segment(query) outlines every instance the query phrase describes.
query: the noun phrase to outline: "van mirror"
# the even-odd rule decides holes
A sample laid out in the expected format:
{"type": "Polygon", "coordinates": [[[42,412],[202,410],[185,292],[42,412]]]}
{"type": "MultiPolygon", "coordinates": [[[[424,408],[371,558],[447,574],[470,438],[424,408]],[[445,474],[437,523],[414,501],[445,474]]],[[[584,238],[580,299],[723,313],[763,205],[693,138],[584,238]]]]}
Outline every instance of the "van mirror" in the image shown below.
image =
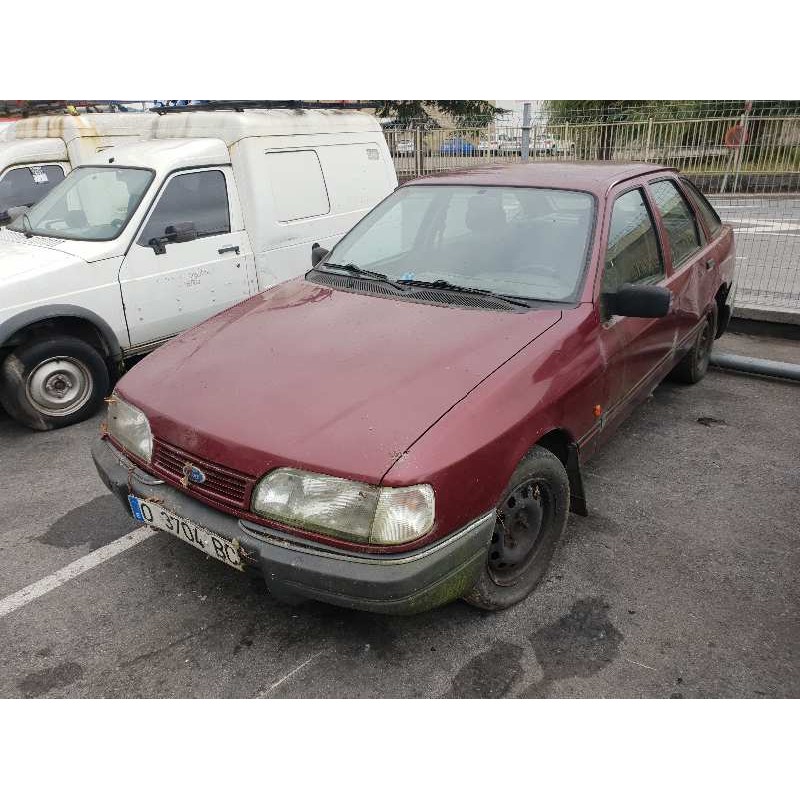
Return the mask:
{"type": "Polygon", "coordinates": [[[196,240],[197,236],[197,231],[193,222],[189,222],[167,226],[165,229],[165,236],[170,243],[179,243],[196,240]]]}
{"type": "Polygon", "coordinates": [[[4,211],[0,211],[0,225],[3,225],[11,223],[27,211],[28,206],[18,206],[16,207],[10,207],[4,211]]]}
{"type": "Polygon", "coordinates": [[[330,251],[322,247],[317,243],[312,244],[312,251],[311,264],[313,268],[324,259],[328,255],[330,251]]]}
{"type": "Polygon", "coordinates": [[[194,223],[190,222],[178,223],[166,227],[164,235],[159,237],[153,237],[148,241],[148,245],[153,248],[155,254],[160,255],[166,253],[166,245],[172,243],[181,243],[195,240],[198,236],[194,223]]]}
{"type": "Polygon", "coordinates": [[[647,318],[657,318],[666,316],[669,312],[672,296],[670,290],[665,287],[652,285],[640,285],[627,283],[621,285],[615,293],[604,294],[603,298],[607,309],[611,314],[630,317],[647,318]]]}

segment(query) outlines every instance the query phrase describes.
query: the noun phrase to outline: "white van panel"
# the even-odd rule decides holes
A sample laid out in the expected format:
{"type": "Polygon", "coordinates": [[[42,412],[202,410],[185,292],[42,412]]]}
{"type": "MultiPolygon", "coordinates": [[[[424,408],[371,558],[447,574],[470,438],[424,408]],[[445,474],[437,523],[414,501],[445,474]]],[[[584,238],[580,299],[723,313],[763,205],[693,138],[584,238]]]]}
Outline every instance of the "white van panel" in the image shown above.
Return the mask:
{"type": "MultiPolygon", "coordinates": [[[[263,290],[279,282],[302,274],[311,268],[311,248],[314,242],[329,248],[370,210],[397,186],[396,173],[381,131],[370,134],[321,134],[298,137],[255,137],[244,139],[231,147],[231,160],[237,180],[246,225],[254,251],[259,288],[263,290]],[[305,191],[304,182],[287,171],[271,169],[272,158],[276,155],[306,153],[315,152],[321,167],[330,208],[326,213],[289,220],[280,220],[287,215],[285,195],[298,194],[291,202],[295,210],[319,197],[319,185],[312,187],[310,199],[299,196],[305,191]]],[[[312,163],[309,156],[302,156],[307,167],[312,163]]]]}
{"type": "Polygon", "coordinates": [[[277,222],[284,223],[328,214],[331,209],[330,200],[323,171],[317,151],[310,149],[267,153],[265,156],[270,189],[272,193],[277,222]]]}

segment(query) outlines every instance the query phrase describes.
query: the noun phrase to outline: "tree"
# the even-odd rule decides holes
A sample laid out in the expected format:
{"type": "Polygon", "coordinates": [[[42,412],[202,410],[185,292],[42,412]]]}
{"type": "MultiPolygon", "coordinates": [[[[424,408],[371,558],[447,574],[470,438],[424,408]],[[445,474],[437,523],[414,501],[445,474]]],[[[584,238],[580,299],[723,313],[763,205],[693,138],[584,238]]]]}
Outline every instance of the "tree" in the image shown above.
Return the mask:
{"type": "Polygon", "coordinates": [[[435,122],[431,114],[437,112],[450,118],[459,125],[466,126],[473,126],[484,125],[493,120],[497,115],[506,113],[506,110],[495,106],[490,102],[485,100],[376,100],[376,112],[379,116],[396,118],[401,124],[408,123],[413,120],[422,120],[426,122],[435,122]]]}

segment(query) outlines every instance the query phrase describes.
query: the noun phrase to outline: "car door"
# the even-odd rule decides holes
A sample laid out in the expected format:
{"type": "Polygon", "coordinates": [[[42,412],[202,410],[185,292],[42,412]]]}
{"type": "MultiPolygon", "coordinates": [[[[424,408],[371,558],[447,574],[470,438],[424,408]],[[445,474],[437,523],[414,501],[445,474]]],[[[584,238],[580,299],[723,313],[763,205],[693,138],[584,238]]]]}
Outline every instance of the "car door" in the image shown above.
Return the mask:
{"type": "MultiPolygon", "coordinates": [[[[704,315],[715,263],[712,254],[713,245],[706,242],[705,233],[697,218],[694,209],[681,192],[676,181],[667,176],[649,182],[648,188],[660,226],[668,263],[668,275],[666,284],[673,294],[672,312],[669,318],[669,323],[673,341],[673,348],[686,349],[690,346],[699,324],[704,315]]],[[[712,287],[709,294],[713,297],[714,292],[712,287]]]]}
{"type": "Polygon", "coordinates": [[[665,260],[654,217],[644,187],[638,185],[621,189],[611,200],[611,208],[605,236],[598,297],[601,326],[600,341],[606,363],[606,405],[601,414],[601,440],[605,440],[639,398],[651,388],[657,372],[671,353],[672,339],[668,318],[637,318],[620,316],[610,312],[610,298],[624,283],[665,285],[667,278],[665,260]]]}
{"type": "Polygon", "coordinates": [[[249,243],[241,220],[230,167],[214,167],[205,169],[184,171],[171,175],[161,190],[122,263],[119,278],[132,347],[155,343],[170,337],[249,296],[251,292],[249,243]]]}

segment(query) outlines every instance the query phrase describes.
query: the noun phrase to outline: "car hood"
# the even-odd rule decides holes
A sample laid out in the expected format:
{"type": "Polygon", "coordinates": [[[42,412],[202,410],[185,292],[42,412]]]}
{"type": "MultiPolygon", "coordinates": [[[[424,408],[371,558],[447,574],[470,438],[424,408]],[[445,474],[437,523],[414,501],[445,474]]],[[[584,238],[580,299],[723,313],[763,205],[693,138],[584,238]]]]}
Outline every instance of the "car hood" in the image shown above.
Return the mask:
{"type": "MultiPolygon", "coordinates": [[[[49,258],[48,253],[65,254],[86,263],[99,262],[123,253],[127,241],[123,236],[111,241],[91,241],[63,239],[52,236],[33,235],[29,239],[23,232],[7,228],[0,228],[0,257],[5,263],[6,271],[14,259],[20,259],[26,261],[26,268],[35,267],[40,263],[45,264],[49,258]]],[[[4,275],[0,271],[0,278],[4,275]]]]}
{"type": "Polygon", "coordinates": [[[533,310],[523,313],[471,310],[332,290],[298,278],[238,305],[194,328],[139,363],[119,384],[120,394],[148,414],[154,436],[205,459],[256,477],[279,465],[290,465],[376,483],[416,439],[496,368],[560,319],[559,310],[533,310]]]}
{"type": "MultiPolygon", "coordinates": [[[[3,236],[0,240],[0,302],[4,299],[2,289],[20,279],[27,279],[79,263],[85,263],[81,259],[72,254],[64,252],[48,244],[39,244],[36,237],[26,241],[23,235],[19,241],[12,237],[8,231],[2,231],[3,236]]],[[[54,240],[43,240],[48,243],[54,240]]]]}

